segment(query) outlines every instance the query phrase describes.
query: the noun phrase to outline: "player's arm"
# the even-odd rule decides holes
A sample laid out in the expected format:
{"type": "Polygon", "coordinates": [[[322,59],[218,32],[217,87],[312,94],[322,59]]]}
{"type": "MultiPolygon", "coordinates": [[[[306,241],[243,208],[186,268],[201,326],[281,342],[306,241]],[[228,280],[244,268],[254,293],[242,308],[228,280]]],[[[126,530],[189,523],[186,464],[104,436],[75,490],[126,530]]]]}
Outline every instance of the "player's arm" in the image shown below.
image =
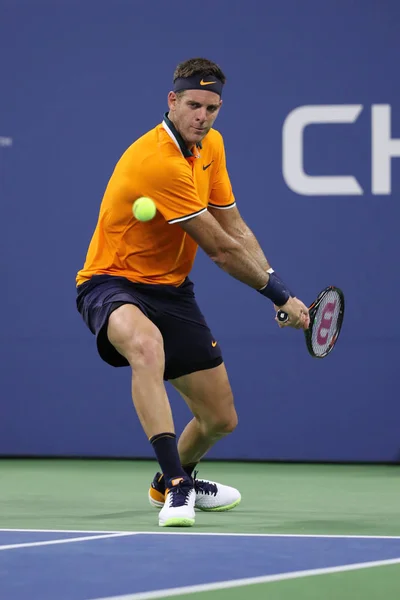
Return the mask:
{"type": "Polygon", "coordinates": [[[291,326],[297,328],[307,328],[309,323],[308,311],[306,306],[300,301],[291,297],[289,291],[284,284],[271,268],[266,269],[247,249],[222,228],[218,221],[207,211],[206,211],[192,219],[188,219],[179,223],[186,233],[192,237],[213,261],[219,267],[235,278],[255,289],[272,301],[276,307],[282,308],[289,316],[288,323],[279,326],[291,326]]]}
{"type": "Polygon", "coordinates": [[[270,265],[253,233],[243,220],[236,205],[229,176],[226,165],[225,151],[222,136],[219,135],[219,162],[210,194],[208,209],[221,226],[224,231],[232,237],[253,256],[265,272],[270,269],[270,265]]]}
{"type": "MultiPolygon", "coordinates": [[[[302,327],[307,328],[309,324],[308,309],[298,298],[292,298],[289,290],[272,269],[255,236],[242,219],[236,205],[226,165],[225,152],[221,136],[220,141],[220,158],[210,195],[208,209],[209,213],[219,225],[219,229],[240,247],[238,253],[252,258],[257,267],[257,272],[269,273],[268,285],[260,292],[274,301],[275,308],[280,306],[274,294],[282,292],[286,298],[284,311],[288,313],[289,319],[286,325],[298,328],[302,327]]],[[[227,269],[225,265],[225,270],[232,275],[236,276],[230,271],[231,261],[227,269]]],[[[283,301],[283,296],[278,300],[283,301]]]]}
{"type": "Polygon", "coordinates": [[[237,207],[235,205],[234,207],[224,210],[209,207],[210,212],[218,222],[224,231],[232,237],[251,254],[260,266],[266,271],[272,267],[269,263],[254,234],[243,220],[237,207]]]}
{"type": "Polygon", "coordinates": [[[282,326],[288,325],[297,328],[308,327],[308,311],[304,304],[298,300],[290,297],[290,293],[283,282],[270,268],[268,273],[244,246],[239,243],[221,227],[217,221],[207,210],[206,211],[196,217],[180,222],[180,226],[187,232],[219,267],[235,278],[257,290],[272,301],[276,307],[281,307],[289,316],[289,321],[282,326]]]}
{"type": "Polygon", "coordinates": [[[207,211],[191,219],[187,219],[179,224],[198,244],[215,263],[215,264],[232,276],[253,288],[259,290],[268,284],[269,278],[269,274],[262,268],[251,254],[227,232],[223,230],[215,218],[207,211]]]}

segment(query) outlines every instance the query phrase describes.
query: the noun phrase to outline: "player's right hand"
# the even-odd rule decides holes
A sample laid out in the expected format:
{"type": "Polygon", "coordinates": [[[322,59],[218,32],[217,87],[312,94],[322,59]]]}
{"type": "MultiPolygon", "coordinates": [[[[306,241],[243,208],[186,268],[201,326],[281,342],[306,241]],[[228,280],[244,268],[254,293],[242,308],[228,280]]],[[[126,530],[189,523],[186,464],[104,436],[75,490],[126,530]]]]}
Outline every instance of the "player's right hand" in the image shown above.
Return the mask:
{"type": "Polygon", "coordinates": [[[274,304],[275,311],[281,310],[288,314],[288,318],[286,321],[282,322],[278,320],[277,315],[275,319],[280,328],[287,327],[291,327],[297,329],[308,329],[310,323],[309,312],[307,306],[297,298],[291,297],[284,305],[279,307],[274,304]]]}

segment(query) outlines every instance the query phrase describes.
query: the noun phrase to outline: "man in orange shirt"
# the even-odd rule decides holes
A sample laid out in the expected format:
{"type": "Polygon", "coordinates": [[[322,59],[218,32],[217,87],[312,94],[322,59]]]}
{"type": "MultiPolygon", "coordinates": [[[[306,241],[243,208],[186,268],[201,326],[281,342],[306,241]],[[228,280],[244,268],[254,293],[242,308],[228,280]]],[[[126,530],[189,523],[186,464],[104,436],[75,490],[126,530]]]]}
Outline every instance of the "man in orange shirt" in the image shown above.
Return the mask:
{"type": "Polygon", "coordinates": [[[102,201],[97,226],[91,241],[84,266],[77,274],[77,307],[96,339],[99,354],[109,365],[132,367],[132,398],[142,426],[152,445],[161,469],[155,476],[149,492],[150,503],[160,508],[159,526],[192,526],[195,520],[195,507],[205,510],[228,510],[240,503],[240,493],[233,487],[192,477],[196,465],[216,441],[236,429],[237,419],[232,393],[220,350],[196,302],[189,275],[199,245],[217,265],[238,280],[257,290],[290,316],[285,323],[278,323],[280,327],[308,328],[309,323],[308,308],[291,293],[269,264],[253,234],[241,218],[233,195],[227,170],[222,136],[212,127],[222,104],[221,96],[225,77],[219,66],[209,60],[197,58],[179,64],[174,73],[174,90],[168,94],[169,111],[161,124],[134,142],[120,158],[110,179],[102,201]],[[194,416],[181,435],[177,445],[172,415],[163,380],[169,380],[184,398],[194,416]],[[132,203],[141,196],[153,198],[157,209],[155,219],[141,223],[133,217],[132,203]]]}

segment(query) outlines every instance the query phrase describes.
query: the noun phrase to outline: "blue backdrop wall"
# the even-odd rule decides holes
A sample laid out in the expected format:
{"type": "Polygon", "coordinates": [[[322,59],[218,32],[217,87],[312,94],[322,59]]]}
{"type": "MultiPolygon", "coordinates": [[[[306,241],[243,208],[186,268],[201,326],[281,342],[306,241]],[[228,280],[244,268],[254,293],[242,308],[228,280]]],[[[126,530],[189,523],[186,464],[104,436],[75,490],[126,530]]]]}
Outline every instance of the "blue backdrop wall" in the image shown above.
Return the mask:
{"type": "MultiPolygon", "coordinates": [[[[0,171],[1,217],[0,455],[153,456],[131,405],[129,369],[112,369],[97,357],[95,342],[75,308],[74,275],[83,262],[106,183],[120,154],[134,139],[161,121],[175,65],[192,56],[205,56],[219,63],[228,76],[223,108],[216,124],[225,137],[228,165],[239,208],[273,264],[303,300],[310,303],[321,288],[332,283],[344,288],[348,310],[338,346],[326,360],[316,361],[307,354],[301,332],[277,329],[270,303],[221,271],[200,251],[193,273],[198,299],[223,350],[237,404],[240,421],[237,431],[210,451],[211,458],[365,461],[398,461],[400,454],[400,409],[397,372],[400,355],[400,327],[395,304],[399,296],[400,148],[400,90],[397,67],[400,45],[398,30],[400,10],[397,0],[314,1],[204,0],[200,3],[127,0],[45,1],[0,0],[0,171]]],[[[178,432],[190,415],[178,396],[169,388],[178,432]]]]}

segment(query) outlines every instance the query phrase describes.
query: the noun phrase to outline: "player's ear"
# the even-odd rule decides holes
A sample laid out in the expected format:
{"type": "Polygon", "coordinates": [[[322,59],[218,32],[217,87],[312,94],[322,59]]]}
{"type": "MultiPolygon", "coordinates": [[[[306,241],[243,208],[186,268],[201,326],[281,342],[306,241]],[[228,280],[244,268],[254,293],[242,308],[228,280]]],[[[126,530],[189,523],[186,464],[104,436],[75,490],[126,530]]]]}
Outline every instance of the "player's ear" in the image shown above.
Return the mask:
{"type": "Polygon", "coordinates": [[[168,95],[168,106],[170,110],[173,110],[175,108],[177,100],[177,96],[175,92],[171,91],[170,91],[168,95]]]}

